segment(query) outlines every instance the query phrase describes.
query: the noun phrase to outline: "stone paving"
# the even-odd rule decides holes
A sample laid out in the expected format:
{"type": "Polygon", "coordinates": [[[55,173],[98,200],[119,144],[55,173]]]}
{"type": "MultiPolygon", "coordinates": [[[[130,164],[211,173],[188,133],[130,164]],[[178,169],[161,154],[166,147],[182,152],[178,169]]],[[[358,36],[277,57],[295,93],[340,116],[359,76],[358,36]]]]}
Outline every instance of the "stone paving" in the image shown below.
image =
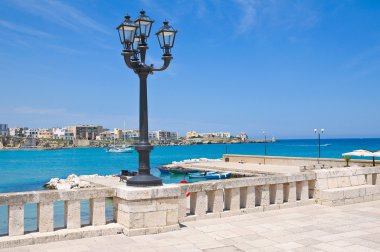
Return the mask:
{"type": "Polygon", "coordinates": [[[354,251],[380,251],[380,201],[373,201],[364,203],[335,207],[330,207],[319,205],[312,205],[243,215],[218,219],[212,219],[183,223],[181,230],[153,235],[129,237],[122,235],[100,237],[43,244],[0,250],[0,252],[10,251],[21,252],[74,252],[105,251],[109,252],[118,251],[202,251],[209,252],[216,251],[220,252],[239,251],[343,251],[347,252],[354,251]]]}

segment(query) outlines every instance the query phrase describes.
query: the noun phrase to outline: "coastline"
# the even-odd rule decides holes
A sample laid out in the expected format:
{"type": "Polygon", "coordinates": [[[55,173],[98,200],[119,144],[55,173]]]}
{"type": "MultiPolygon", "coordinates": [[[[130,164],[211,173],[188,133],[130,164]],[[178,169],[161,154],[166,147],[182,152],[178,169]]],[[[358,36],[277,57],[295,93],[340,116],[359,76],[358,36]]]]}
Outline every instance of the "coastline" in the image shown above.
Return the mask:
{"type": "MultiPolygon", "coordinates": [[[[167,143],[163,143],[151,142],[152,146],[187,146],[198,145],[221,144],[244,144],[259,143],[257,144],[264,143],[275,143],[277,140],[252,140],[242,141],[234,140],[220,141],[215,141],[207,139],[202,140],[204,141],[186,141],[180,140],[177,142],[167,143]]],[[[0,150],[40,150],[59,150],[77,148],[108,148],[114,145],[112,142],[107,142],[95,140],[91,140],[89,146],[77,146],[73,145],[69,146],[49,147],[39,146],[41,145],[27,147],[19,145],[17,146],[3,146],[5,145],[0,146],[0,150]]],[[[43,139],[49,141],[53,141],[56,139],[43,139]]],[[[134,144],[130,142],[129,145],[134,146],[134,144]]]]}

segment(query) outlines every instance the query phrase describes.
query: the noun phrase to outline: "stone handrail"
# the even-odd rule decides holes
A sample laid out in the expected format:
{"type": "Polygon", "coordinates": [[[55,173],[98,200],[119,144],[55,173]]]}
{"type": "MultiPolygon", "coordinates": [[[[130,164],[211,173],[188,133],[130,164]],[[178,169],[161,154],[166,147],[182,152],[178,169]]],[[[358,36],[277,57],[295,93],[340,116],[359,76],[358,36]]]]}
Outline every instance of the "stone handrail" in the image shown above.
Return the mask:
{"type": "Polygon", "coordinates": [[[0,194],[0,206],[8,206],[8,235],[0,238],[0,248],[12,247],[46,242],[122,233],[129,236],[166,232],[179,229],[181,222],[209,218],[216,218],[260,211],[272,210],[318,203],[328,205],[350,204],[360,202],[380,199],[380,167],[336,167],[336,168],[307,171],[291,174],[279,174],[255,177],[247,177],[183,184],[169,184],[158,187],[129,187],[116,182],[110,186],[98,187],[87,189],[25,192],[21,193],[8,193],[0,194]],[[24,230],[24,204],[37,204],[37,232],[26,234],[24,230]],[[54,205],[56,201],[64,201],[64,216],[65,224],[64,229],[54,230],[54,205]],[[80,200],[89,200],[90,226],[84,226],[81,222],[80,209],[80,200]],[[115,223],[106,224],[105,201],[108,197],[113,197],[113,219],[115,223]]]}
{"type": "Polygon", "coordinates": [[[8,235],[13,236],[24,235],[24,208],[25,204],[37,204],[37,230],[39,233],[50,232],[54,231],[54,202],[59,201],[64,201],[64,214],[65,228],[70,229],[81,228],[80,200],[89,200],[90,210],[90,224],[94,226],[102,225],[106,225],[105,206],[105,198],[112,197],[116,194],[114,188],[93,188],[89,189],[82,189],[62,191],[36,191],[28,192],[6,193],[0,194],[0,206],[8,206],[8,235]]]}
{"type": "Polygon", "coordinates": [[[297,206],[302,204],[315,203],[314,196],[315,174],[306,172],[292,175],[279,175],[263,177],[249,177],[227,180],[202,182],[191,184],[181,184],[181,194],[179,200],[179,221],[186,221],[206,218],[209,217],[219,217],[235,215],[247,212],[262,211],[287,207],[297,206]],[[190,192],[190,199],[188,202],[187,195],[190,192]]]}

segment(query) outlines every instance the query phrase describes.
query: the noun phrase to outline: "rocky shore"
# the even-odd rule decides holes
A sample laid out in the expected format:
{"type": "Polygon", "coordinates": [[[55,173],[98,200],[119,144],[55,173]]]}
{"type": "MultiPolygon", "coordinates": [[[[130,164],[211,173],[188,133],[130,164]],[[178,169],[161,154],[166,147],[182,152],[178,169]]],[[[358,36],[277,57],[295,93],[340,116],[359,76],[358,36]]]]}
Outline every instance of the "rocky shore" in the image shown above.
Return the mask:
{"type": "MultiPolygon", "coordinates": [[[[85,146],[80,146],[76,145],[74,141],[58,139],[45,139],[33,138],[11,137],[0,137],[0,150],[32,149],[43,150],[54,150],[59,149],[83,147],[94,148],[106,148],[111,146],[114,144],[113,141],[107,140],[88,140],[85,146]]],[[[249,143],[253,143],[276,142],[272,140],[263,141],[265,140],[254,140],[242,141],[237,138],[226,139],[216,138],[199,138],[189,139],[181,138],[179,139],[168,143],[164,143],[152,140],[151,143],[154,146],[177,146],[190,145],[213,144],[232,144],[249,143]]],[[[127,141],[126,145],[132,145],[135,143],[131,141],[127,141]]],[[[120,145],[124,143],[120,140],[115,143],[118,145],[120,145]]]]}
{"type": "Polygon", "coordinates": [[[84,179],[95,178],[99,178],[114,177],[113,175],[103,176],[97,174],[89,175],[84,175],[78,176],[75,174],[71,174],[65,179],[56,178],[52,178],[50,181],[43,185],[44,188],[54,190],[66,190],[84,188],[91,188],[96,186],[94,185],[84,179]]]}

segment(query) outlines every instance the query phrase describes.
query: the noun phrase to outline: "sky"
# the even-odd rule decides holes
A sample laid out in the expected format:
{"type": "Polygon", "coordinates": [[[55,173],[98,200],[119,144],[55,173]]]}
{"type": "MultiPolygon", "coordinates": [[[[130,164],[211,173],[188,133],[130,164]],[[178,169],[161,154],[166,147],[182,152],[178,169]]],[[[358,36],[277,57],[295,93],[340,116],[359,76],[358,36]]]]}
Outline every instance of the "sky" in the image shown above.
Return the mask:
{"type": "Polygon", "coordinates": [[[124,1],[88,0],[0,0],[0,123],[8,123],[10,127],[22,126],[33,127],[50,127],[80,124],[99,124],[109,128],[122,128],[124,120],[127,128],[138,128],[139,102],[138,76],[125,66],[121,53],[122,48],[116,29],[126,14],[137,17],[141,8],[155,21],[148,42],[147,62],[160,67],[162,51],[154,34],[166,18],[178,32],[172,53],[174,58],[167,71],[155,73],[148,78],[149,128],[153,130],[166,129],[184,134],[191,129],[200,132],[247,132],[250,138],[259,138],[264,129],[269,137],[286,138],[315,138],[313,128],[325,128],[325,138],[380,137],[380,1],[360,0],[182,0],[164,1],[154,0],[124,1]]]}

